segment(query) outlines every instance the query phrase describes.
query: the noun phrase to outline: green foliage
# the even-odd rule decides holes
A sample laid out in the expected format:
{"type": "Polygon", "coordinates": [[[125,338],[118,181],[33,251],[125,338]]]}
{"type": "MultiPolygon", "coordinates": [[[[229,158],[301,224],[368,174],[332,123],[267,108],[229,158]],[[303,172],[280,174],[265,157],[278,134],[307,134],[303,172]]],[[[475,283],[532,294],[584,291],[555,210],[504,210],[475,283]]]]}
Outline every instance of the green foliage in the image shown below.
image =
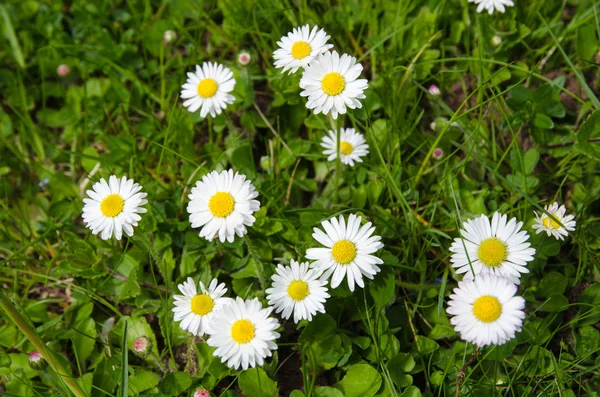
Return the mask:
{"type": "Polygon", "coordinates": [[[595,396],[600,388],[600,258],[600,90],[598,3],[591,0],[517,2],[504,13],[476,14],[476,5],[463,0],[351,0],[334,2],[322,0],[91,1],[55,2],[9,0],[0,4],[0,104],[0,279],[3,289],[66,371],[60,375],[50,368],[33,369],[27,359],[35,344],[3,312],[0,318],[0,394],[19,396],[68,396],[67,378],[91,396],[189,396],[203,387],[216,396],[369,397],[464,396],[595,396]],[[216,358],[204,338],[194,338],[173,320],[173,295],[187,276],[207,284],[214,276],[228,285],[228,295],[264,299],[276,264],[305,259],[306,249],[316,246],[311,234],[321,220],[339,214],[358,213],[375,227],[383,242],[381,272],[351,293],[343,282],[311,322],[281,321],[279,348],[263,367],[235,372],[216,358]],[[444,308],[460,277],[450,266],[448,249],[462,221],[497,210],[523,221],[536,254],[518,288],[528,307],[521,333],[504,345],[479,349],[460,340],[444,308]],[[339,124],[365,134],[370,153],[356,167],[340,166],[323,156],[320,140],[337,122],[307,110],[299,88],[301,73],[283,74],[272,66],[276,42],[293,27],[306,24],[324,27],[337,51],[357,57],[370,84],[361,108],[339,117],[339,124]],[[186,210],[190,189],[207,172],[230,168],[245,174],[258,189],[261,208],[246,238],[229,243],[207,242],[191,227],[186,210]],[[81,221],[84,193],[96,182],[113,174],[129,176],[142,185],[149,202],[132,238],[104,241],[90,233],[81,221]],[[220,116],[205,120],[183,108],[179,92],[188,72],[204,61],[222,62],[234,72],[236,101],[220,116]],[[533,231],[534,213],[556,200],[576,216],[577,227],[563,242],[533,231]],[[135,339],[143,335],[152,341],[151,352],[143,358],[130,353],[135,339]],[[241,49],[250,52],[253,61],[245,68],[235,61],[241,49]],[[56,75],[61,63],[70,67],[69,76],[56,75]],[[173,42],[163,40],[166,29],[178,34],[173,42]],[[442,90],[438,97],[427,90],[433,83],[442,90]]]}

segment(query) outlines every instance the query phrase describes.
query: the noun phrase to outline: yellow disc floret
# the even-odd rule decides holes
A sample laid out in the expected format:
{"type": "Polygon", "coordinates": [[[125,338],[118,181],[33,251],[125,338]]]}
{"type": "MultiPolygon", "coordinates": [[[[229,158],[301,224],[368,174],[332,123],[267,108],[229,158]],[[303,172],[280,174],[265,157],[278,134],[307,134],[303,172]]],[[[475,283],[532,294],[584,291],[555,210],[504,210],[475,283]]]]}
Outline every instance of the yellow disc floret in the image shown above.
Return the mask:
{"type": "Polygon", "coordinates": [[[233,340],[239,344],[245,344],[250,342],[254,338],[255,332],[255,328],[251,321],[245,319],[241,319],[236,321],[231,328],[231,335],[233,340]]]}
{"type": "Polygon", "coordinates": [[[543,221],[544,226],[548,228],[554,229],[558,229],[561,227],[559,223],[552,219],[548,217],[546,217],[543,221]]]}
{"type": "Polygon", "coordinates": [[[481,242],[478,251],[478,257],[481,262],[486,265],[491,267],[495,267],[500,265],[506,260],[508,252],[505,243],[499,239],[495,237],[491,237],[481,242]]]}
{"type": "Polygon", "coordinates": [[[340,143],[340,150],[342,154],[347,155],[351,154],[353,151],[353,147],[351,143],[345,141],[340,143]]]}
{"type": "Polygon", "coordinates": [[[342,264],[348,264],[355,259],[357,250],[355,244],[348,240],[339,240],[333,245],[332,250],[332,254],[333,258],[337,263],[342,264]]]}
{"type": "Polygon", "coordinates": [[[214,305],[214,301],[209,295],[203,294],[198,294],[192,298],[191,305],[191,309],[193,313],[203,316],[209,313],[213,310],[214,305]]]}
{"type": "Polygon", "coordinates": [[[322,88],[324,92],[328,95],[333,96],[340,94],[344,90],[345,86],[345,81],[344,77],[340,74],[336,72],[330,72],[325,75],[322,80],[322,88]]]}
{"type": "Polygon", "coordinates": [[[208,98],[213,97],[216,93],[218,89],[218,84],[214,79],[210,78],[205,78],[198,84],[197,89],[198,95],[203,98],[208,98]]]}
{"type": "Polygon", "coordinates": [[[296,59],[302,59],[309,55],[311,51],[311,46],[306,42],[302,41],[298,41],[293,44],[291,51],[292,56],[296,59]]]}
{"type": "Polygon", "coordinates": [[[487,295],[479,297],[474,303],[473,306],[473,313],[478,320],[488,323],[497,320],[500,316],[502,312],[502,306],[498,300],[498,299],[492,296],[487,295]]]}
{"type": "Polygon", "coordinates": [[[291,282],[287,290],[288,295],[295,301],[301,301],[307,297],[309,292],[308,284],[304,281],[300,280],[296,280],[291,282]]]}
{"type": "Polygon", "coordinates": [[[125,202],[123,198],[118,194],[115,193],[107,196],[103,199],[100,205],[100,209],[103,215],[107,217],[115,217],[119,215],[123,210],[125,202]]]}
{"type": "Polygon", "coordinates": [[[235,205],[234,199],[230,193],[226,192],[217,192],[209,199],[208,207],[213,216],[221,218],[225,218],[233,212],[235,205]]]}

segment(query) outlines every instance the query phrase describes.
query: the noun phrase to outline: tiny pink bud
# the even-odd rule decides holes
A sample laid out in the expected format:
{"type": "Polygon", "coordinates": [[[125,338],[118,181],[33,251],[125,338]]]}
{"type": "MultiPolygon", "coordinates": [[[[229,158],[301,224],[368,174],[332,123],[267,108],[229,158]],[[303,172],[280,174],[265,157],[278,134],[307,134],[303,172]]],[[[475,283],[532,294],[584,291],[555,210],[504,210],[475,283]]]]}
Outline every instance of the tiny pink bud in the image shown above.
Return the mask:
{"type": "Polygon", "coordinates": [[[444,153],[442,149],[440,148],[435,148],[432,154],[433,158],[437,160],[439,160],[443,157],[444,153]]]}
{"type": "Polygon", "coordinates": [[[69,66],[65,64],[62,64],[57,67],[57,74],[61,77],[65,77],[69,75],[70,74],[70,70],[69,66]]]}
{"type": "Polygon", "coordinates": [[[209,391],[205,389],[199,389],[194,393],[194,397],[210,397],[209,391]]]}
{"type": "Polygon", "coordinates": [[[435,96],[439,96],[441,93],[441,92],[438,86],[434,85],[431,85],[428,89],[429,93],[435,96]]]}
{"type": "Polygon", "coordinates": [[[35,350],[29,353],[29,364],[32,368],[37,369],[42,369],[46,366],[46,362],[39,351],[35,350]]]}
{"type": "Polygon", "coordinates": [[[496,35],[494,35],[491,40],[492,44],[495,46],[499,46],[502,42],[502,38],[500,36],[496,35]]]}
{"type": "Polygon", "coordinates": [[[148,354],[152,346],[152,340],[146,336],[142,336],[135,339],[133,343],[133,350],[135,354],[143,358],[144,357],[148,354]]]}
{"type": "Polygon", "coordinates": [[[242,66],[247,66],[251,61],[251,56],[247,51],[246,53],[245,51],[238,54],[238,63],[242,66]]]}

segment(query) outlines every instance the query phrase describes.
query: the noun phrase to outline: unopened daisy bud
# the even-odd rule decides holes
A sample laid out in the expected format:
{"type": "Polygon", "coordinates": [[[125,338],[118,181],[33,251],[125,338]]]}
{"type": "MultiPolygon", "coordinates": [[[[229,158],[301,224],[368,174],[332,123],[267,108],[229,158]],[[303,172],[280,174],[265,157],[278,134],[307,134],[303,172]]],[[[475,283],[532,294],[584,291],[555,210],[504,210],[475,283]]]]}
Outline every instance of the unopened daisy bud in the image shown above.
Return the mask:
{"type": "Polygon", "coordinates": [[[248,52],[244,51],[243,51],[238,54],[237,62],[242,66],[247,66],[251,61],[251,56],[248,52]]]}
{"type": "Polygon", "coordinates": [[[29,364],[31,368],[36,369],[43,369],[47,366],[47,362],[46,361],[38,350],[35,350],[29,353],[29,364]]]}
{"type": "Polygon", "coordinates": [[[271,169],[271,160],[270,156],[262,156],[260,160],[260,165],[262,169],[266,171],[267,170],[271,169]]]}
{"type": "Polygon", "coordinates": [[[491,40],[491,43],[495,46],[499,46],[502,42],[502,40],[500,36],[496,35],[494,35],[491,40]]]}
{"type": "Polygon", "coordinates": [[[439,96],[441,93],[441,92],[438,86],[434,85],[430,85],[428,89],[429,93],[435,96],[439,96]]]}
{"type": "Polygon", "coordinates": [[[175,40],[177,36],[176,32],[172,30],[168,30],[164,32],[163,38],[163,42],[165,45],[175,40]]]}
{"type": "Polygon", "coordinates": [[[69,66],[65,64],[62,64],[57,67],[57,74],[61,77],[67,77],[70,73],[70,68],[69,66]]]}
{"type": "Polygon", "coordinates": [[[194,393],[194,397],[210,397],[209,391],[205,389],[199,389],[194,393]]]}
{"type": "Polygon", "coordinates": [[[435,148],[432,154],[433,158],[437,160],[439,160],[443,157],[444,153],[442,149],[440,148],[435,148]]]}
{"type": "Polygon", "coordinates": [[[152,340],[146,336],[142,336],[135,339],[133,343],[133,352],[138,356],[142,358],[143,358],[149,353],[152,346],[152,340]]]}

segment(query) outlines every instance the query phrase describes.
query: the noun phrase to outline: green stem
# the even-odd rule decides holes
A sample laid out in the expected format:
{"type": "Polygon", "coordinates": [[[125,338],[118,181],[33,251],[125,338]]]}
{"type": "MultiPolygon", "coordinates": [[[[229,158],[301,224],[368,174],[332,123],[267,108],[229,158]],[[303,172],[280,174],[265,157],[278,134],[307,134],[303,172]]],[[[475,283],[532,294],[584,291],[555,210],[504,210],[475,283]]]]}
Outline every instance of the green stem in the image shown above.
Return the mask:
{"type": "Polygon", "coordinates": [[[40,353],[47,362],[50,367],[58,374],[61,379],[76,397],[87,397],[87,395],[80,387],[76,381],[72,378],[61,364],[52,351],[45,344],[35,330],[16,308],[14,305],[2,291],[0,291],[0,307],[8,318],[12,321],[32,344],[40,353]]]}

